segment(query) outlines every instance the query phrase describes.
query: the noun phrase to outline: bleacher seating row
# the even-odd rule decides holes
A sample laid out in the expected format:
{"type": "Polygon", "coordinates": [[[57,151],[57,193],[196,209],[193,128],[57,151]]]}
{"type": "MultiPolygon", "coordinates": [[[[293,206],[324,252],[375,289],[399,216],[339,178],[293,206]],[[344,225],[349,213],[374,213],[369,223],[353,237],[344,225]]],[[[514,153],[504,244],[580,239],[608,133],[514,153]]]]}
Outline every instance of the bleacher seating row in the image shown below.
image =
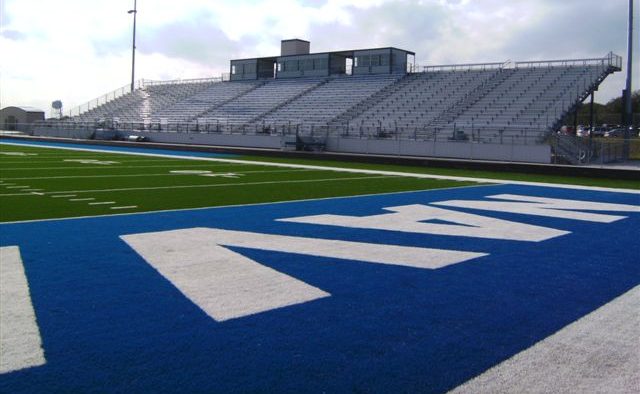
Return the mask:
{"type": "Polygon", "coordinates": [[[397,136],[426,139],[444,131],[458,130],[488,140],[510,135],[518,137],[524,133],[543,133],[551,128],[611,72],[611,66],[604,63],[559,64],[549,62],[530,66],[492,67],[485,69],[437,69],[422,73],[352,76],[348,75],[318,78],[278,79],[235,82],[203,82],[147,86],[115,99],[74,118],[79,121],[90,121],[102,118],[118,118],[120,122],[221,124],[230,127],[240,127],[265,131],[284,124],[296,125],[298,130],[305,131],[318,127],[329,131],[338,129],[366,133],[385,131],[397,136]]]}

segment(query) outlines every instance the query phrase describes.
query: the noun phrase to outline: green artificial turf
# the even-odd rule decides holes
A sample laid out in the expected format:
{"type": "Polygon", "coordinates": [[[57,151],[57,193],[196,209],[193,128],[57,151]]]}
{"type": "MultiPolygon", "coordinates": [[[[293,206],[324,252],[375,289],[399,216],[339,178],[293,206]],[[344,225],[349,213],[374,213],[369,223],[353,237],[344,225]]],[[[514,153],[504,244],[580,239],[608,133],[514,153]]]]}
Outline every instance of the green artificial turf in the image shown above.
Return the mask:
{"type": "Polygon", "coordinates": [[[245,165],[216,162],[54,149],[4,145],[0,145],[0,216],[1,222],[54,218],[102,215],[120,213],[272,202],[417,190],[474,185],[478,183],[362,174],[322,170],[309,170],[249,164],[245,165]],[[213,177],[196,174],[179,174],[174,171],[192,171],[198,170],[223,175],[213,177]],[[15,152],[35,155],[29,156],[13,156],[15,152]]]}
{"type": "Polygon", "coordinates": [[[507,172],[429,167],[349,162],[344,162],[335,160],[287,158],[277,158],[261,156],[242,156],[238,159],[257,161],[324,166],[360,169],[402,172],[474,178],[493,179],[497,181],[506,180],[575,185],[630,189],[640,189],[640,180],[627,180],[592,177],[575,177],[514,172],[507,172]]]}
{"type": "Polygon", "coordinates": [[[267,162],[388,171],[490,179],[569,184],[635,189],[640,189],[640,181],[558,176],[516,173],[360,163],[325,160],[237,156],[232,159],[252,161],[256,164],[242,164],[211,161],[57,149],[0,144],[0,222],[101,215],[136,212],[273,202],[466,186],[480,183],[332,171],[268,166],[259,162],[267,162]],[[208,171],[219,176],[212,177],[199,174],[176,173],[175,171],[208,171]]]}

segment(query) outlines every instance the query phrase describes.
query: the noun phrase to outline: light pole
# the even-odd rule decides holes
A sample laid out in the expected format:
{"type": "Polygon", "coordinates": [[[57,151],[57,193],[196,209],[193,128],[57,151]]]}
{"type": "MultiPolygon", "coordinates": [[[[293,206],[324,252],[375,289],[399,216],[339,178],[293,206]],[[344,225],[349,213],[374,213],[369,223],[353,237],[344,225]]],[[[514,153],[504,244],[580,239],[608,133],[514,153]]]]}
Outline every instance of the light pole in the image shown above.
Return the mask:
{"type": "Polygon", "coordinates": [[[624,145],[623,147],[625,159],[628,159],[629,155],[630,134],[631,134],[633,123],[632,100],[632,76],[633,54],[633,0],[629,0],[629,6],[628,39],[627,72],[627,77],[623,100],[624,104],[623,111],[625,115],[624,118],[625,122],[624,123],[624,145]]]}
{"type": "Polygon", "coordinates": [[[137,0],[134,0],[134,8],[128,11],[129,14],[133,14],[134,17],[133,22],[133,30],[132,53],[132,62],[131,83],[131,90],[133,93],[135,86],[135,61],[136,39],[136,28],[137,6],[137,0]]]}

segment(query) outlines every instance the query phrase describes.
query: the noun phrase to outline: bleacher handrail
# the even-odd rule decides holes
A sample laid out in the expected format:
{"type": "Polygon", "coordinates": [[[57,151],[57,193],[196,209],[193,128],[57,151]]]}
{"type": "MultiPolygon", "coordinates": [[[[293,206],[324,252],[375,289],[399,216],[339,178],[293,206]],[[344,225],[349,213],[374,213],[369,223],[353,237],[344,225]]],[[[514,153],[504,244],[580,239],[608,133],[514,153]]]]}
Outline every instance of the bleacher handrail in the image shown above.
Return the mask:
{"type": "Polygon", "coordinates": [[[455,71],[478,70],[488,70],[502,68],[504,62],[493,62],[491,63],[472,63],[462,64],[442,65],[438,65],[422,66],[422,72],[449,71],[455,71]]]}
{"type": "MultiPolygon", "coordinates": [[[[71,117],[78,116],[102,105],[125,95],[131,93],[131,85],[128,84],[119,88],[71,109],[72,110],[67,111],[67,116],[71,117]]],[[[223,74],[219,77],[188,79],[180,79],[163,81],[142,79],[135,82],[134,86],[134,90],[141,89],[150,86],[175,85],[184,84],[207,83],[214,83],[228,80],[228,78],[225,79],[225,74],[223,74]]]]}
{"type": "Polygon", "coordinates": [[[529,61],[521,61],[515,62],[517,68],[533,68],[543,66],[551,67],[558,66],[610,66],[621,70],[622,62],[622,57],[611,52],[606,55],[606,56],[599,58],[569,59],[559,60],[529,61]]]}
{"type": "Polygon", "coordinates": [[[141,79],[141,87],[153,86],[168,85],[188,84],[203,83],[210,83],[221,82],[224,80],[223,76],[219,77],[204,78],[188,79],[164,80],[153,80],[141,79]]]}
{"type": "Polygon", "coordinates": [[[608,66],[613,67],[619,70],[622,66],[622,57],[610,51],[606,56],[598,58],[568,59],[558,60],[543,60],[521,61],[513,61],[509,60],[504,62],[478,63],[472,63],[443,65],[415,66],[410,69],[416,72],[455,71],[480,70],[487,70],[509,68],[531,68],[563,66],[608,66]]]}
{"type": "MultiPolygon", "coordinates": [[[[72,117],[80,115],[108,102],[125,95],[131,92],[131,84],[126,85],[121,87],[103,95],[71,109],[72,110],[67,111],[67,116],[72,117]]],[[[138,89],[141,85],[141,80],[135,82],[135,85],[138,89]]]]}

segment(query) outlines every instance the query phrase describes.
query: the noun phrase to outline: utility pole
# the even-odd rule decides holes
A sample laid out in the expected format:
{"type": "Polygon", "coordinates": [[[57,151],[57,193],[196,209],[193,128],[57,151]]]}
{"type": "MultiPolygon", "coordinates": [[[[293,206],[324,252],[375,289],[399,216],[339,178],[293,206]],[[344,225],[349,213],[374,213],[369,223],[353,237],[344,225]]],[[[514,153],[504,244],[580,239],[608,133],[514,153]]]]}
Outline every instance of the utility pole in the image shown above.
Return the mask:
{"type": "Polygon", "coordinates": [[[633,43],[633,4],[634,0],[629,0],[629,11],[628,34],[628,45],[626,83],[624,98],[625,127],[624,138],[624,156],[628,159],[629,154],[630,136],[631,132],[630,128],[633,126],[632,103],[632,87],[633,43]]]}
{"type": "Polygon", "coordinates": [[[133,10],[129,10],[128,13],[133,15],[133,29],[132,52],[132,62],[131,83],[131,92],[133,92],[135,87],[135,62],[136,40],[136,28],[137,6],[137,0],[134,0],[134,6],[133,10]]]}

